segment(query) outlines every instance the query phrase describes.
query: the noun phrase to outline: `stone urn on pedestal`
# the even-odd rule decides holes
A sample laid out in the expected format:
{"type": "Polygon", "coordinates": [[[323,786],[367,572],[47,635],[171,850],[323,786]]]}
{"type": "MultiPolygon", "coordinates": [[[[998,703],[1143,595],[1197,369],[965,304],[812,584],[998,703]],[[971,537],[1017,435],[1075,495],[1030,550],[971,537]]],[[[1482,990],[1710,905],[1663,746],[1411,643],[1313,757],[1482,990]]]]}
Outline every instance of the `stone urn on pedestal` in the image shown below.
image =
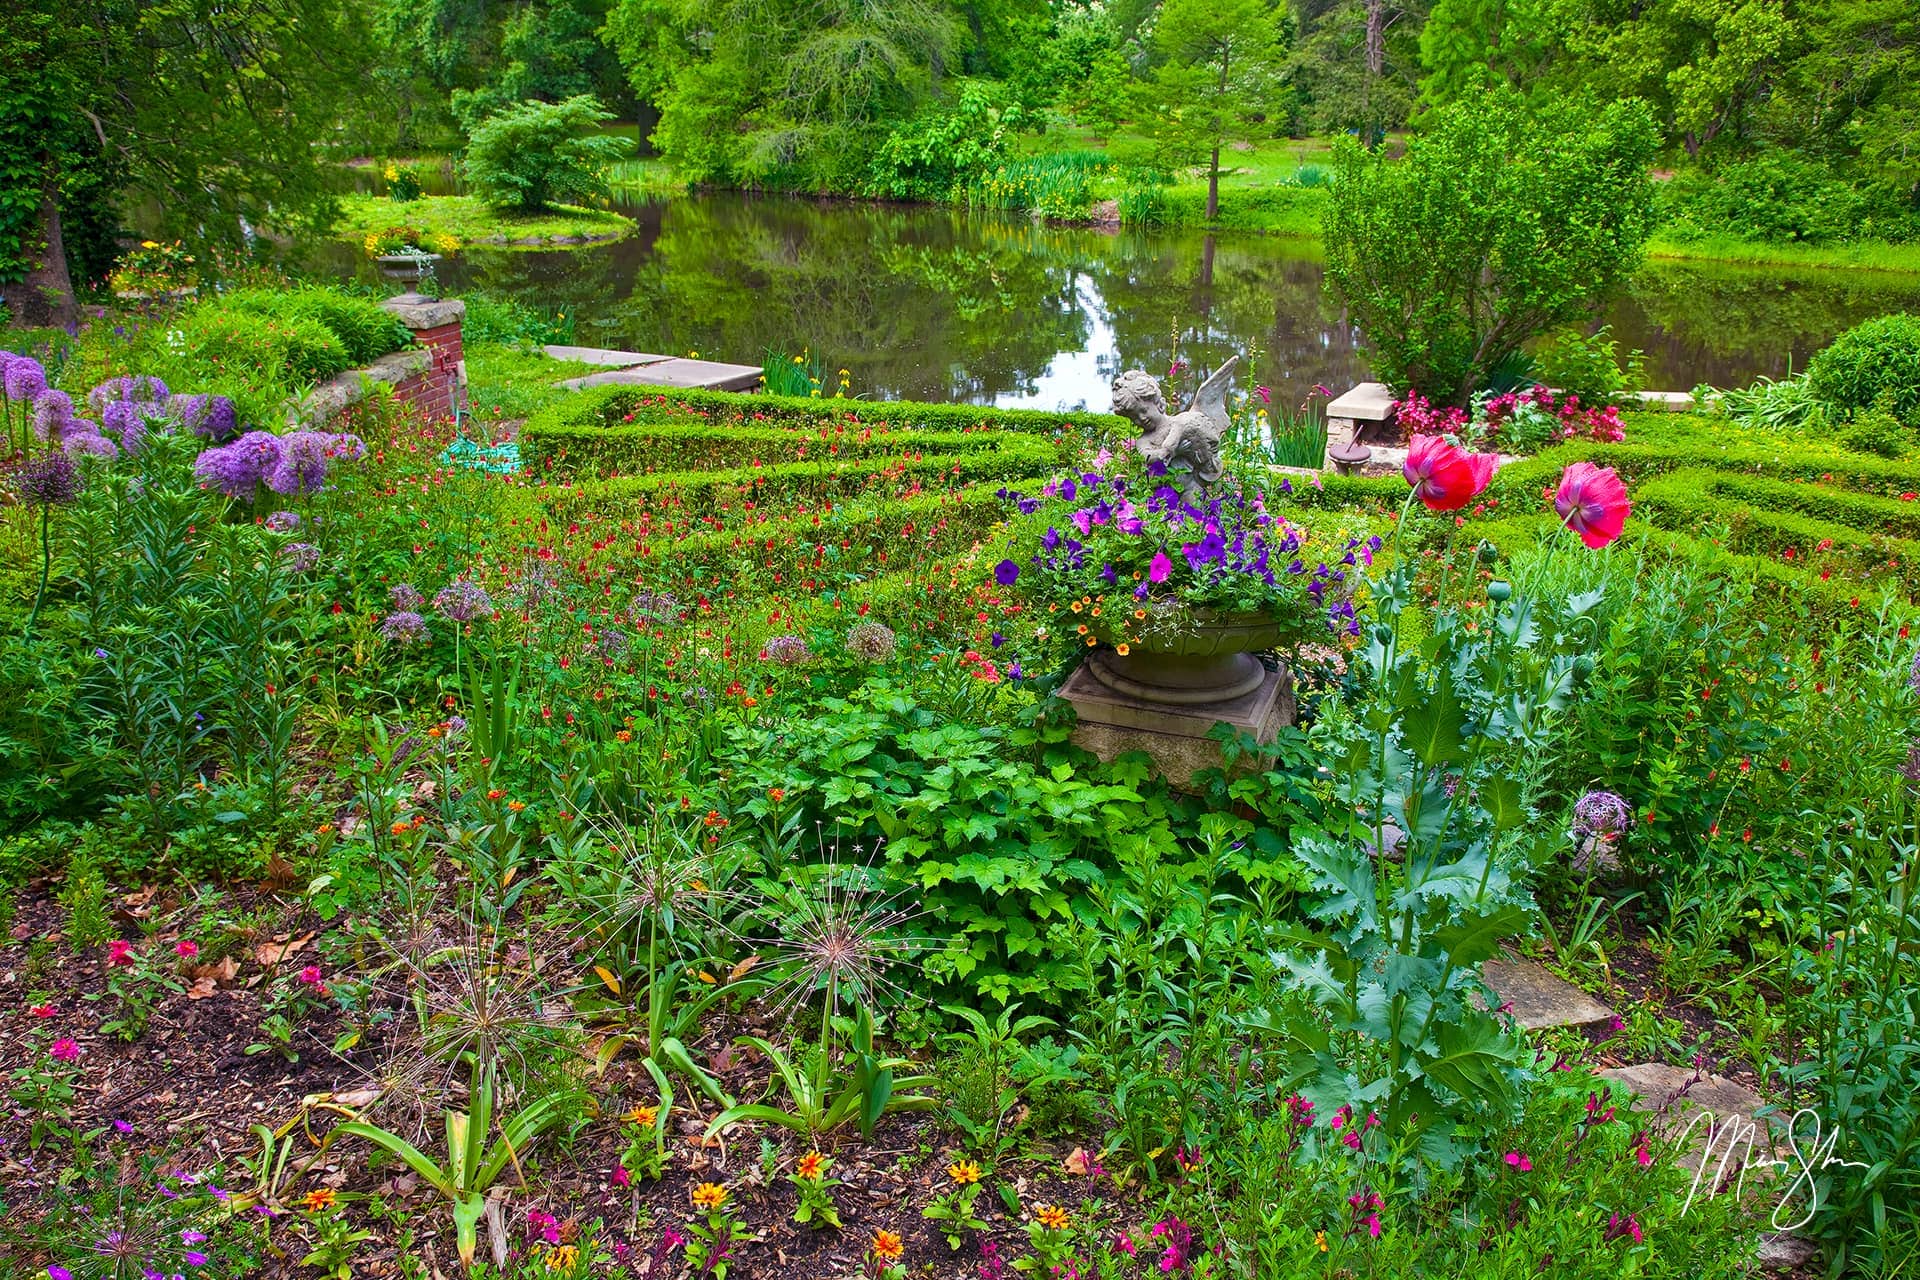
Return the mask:
{"type": "MultiPolygon", "coordinates": [[[[1103,642],[1068,679],[1060,694],[1074,705],[1079,721],[1073,740],[1106,760],[1128,751],[1144,750],[1174,785],[1188,786],[1197,772],[1223,762],[1219,742],[1209,735],[1221,721],[1266,743],[1295,719],[1291,678],[1284,664],[1255,656],[1282,642],[1287,630],[1274,616],[1260,612],[1227,612],[1165,600],[1148,607],[1146,619],[1127,628],[1124,642],[1114,630],[1095,625],[1093,634],[1103,642]]],[[[1142,428],[1136,446],[1147,463],[1164,466],[1164,481],[1190,503],[1202,507],[1224,475],[1218,448],[1228,422],[1225,407],[1226,386],[1236,362],[1230,358],[1200,389],[1188,410],[1169,416],[1157,381],[1138,370],[1122,374],[1114,386],[1114,410],[1142,428]]]]}

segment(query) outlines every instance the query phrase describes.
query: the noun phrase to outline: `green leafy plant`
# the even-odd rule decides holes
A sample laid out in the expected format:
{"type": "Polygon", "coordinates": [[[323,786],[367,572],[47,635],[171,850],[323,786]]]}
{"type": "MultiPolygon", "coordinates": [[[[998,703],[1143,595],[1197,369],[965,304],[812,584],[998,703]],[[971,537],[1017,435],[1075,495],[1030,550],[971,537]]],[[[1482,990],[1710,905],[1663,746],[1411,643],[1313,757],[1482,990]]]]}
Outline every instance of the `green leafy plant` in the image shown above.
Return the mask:
{"type": "Polygon", "coordinates": [[[948,1033],[943,1037],[949,1066],[946,1079],[949,1101],[944,1113],[963,1132],[969,1148],[997,1158],[1007,1138],[1006,1119],[1019,1100],[1013,1084],[1013,1068],[1020,1055],[1020,1038],[1054,1022],[1036,1013],[1018,1017],[1019,1002],[1012,1002],[991,1019],[975,1008],[943,1004],[942,1010],[969,1025],[969,1031],[948,1033]]]}
{"type": "Polygon", "coordinates": [[[603,175],[605,165],[632,155],[630,145],[595,131],[598,125],[612,117],[591,95],[576,95],[555,103],[528,100],[505,108],[477,125],[469,139],[462,170],[475,193],[492,205],[530,212],[544,209],[556,201],[599,199],[608,195],[603,175]]]}
{"type": "Polygon", "coordinates": [[[1884,409],[1909,427],[1920,425],[1920,315],[1901,313],[1870,319],[1839,335],[1808,364],[1807,379],[1809,392],[1821,403],[1844,415],[1874,408],[1885,396],[1884,409]]]}
{"type": "Polygon", "coordinates": [[[852,1124],[868,1139],[883,1116],[896,1112],[933,1110],[938,1104],[934,1097],[911,1092],[933,1084],[932,1076],[899,1073],[913,1069],[911,1060],[876,1052],[872,1013],[864,1003],[858,1007],[843,1051],[835,1033],[832,1012],[823,1015],[820,1042],[791,1055],[761,1036],[742,1037],[739,1042],[755,1048],[773,1066],[774,1078],[787,1096],[787,1109],[756,1103],[735,1105],[721,1112],[707,1128],[709,1138],[732,1124],[750,1120],[784,1127],[816,1141],[852,1124]]]}
{"type": "Polygon", "coordinates": [[[839,1180],[827,1176],[833,1161],[818,1151],[809,1151],[800,1157],[793,1172],[786,1175],[797,1191],[797,1204],[792,1219],[796,1224],[818,1228],[832,1227],[838,1229],[842,1224],[831,1188],[841,1185],[839,1180]]]}
{"type": "Polygon", "coordinates": [[[950,1164],[946,1170],[951,1186],[935,1196],[922,1211],[924,1217],[939,1224],[951,1249],[958,1251],[969,1236],[987,1229],[989,1224],[979,1216],[976,1206],[982,1189],[980,1166],[972,1161],[963,1159],[950,1164]]]}

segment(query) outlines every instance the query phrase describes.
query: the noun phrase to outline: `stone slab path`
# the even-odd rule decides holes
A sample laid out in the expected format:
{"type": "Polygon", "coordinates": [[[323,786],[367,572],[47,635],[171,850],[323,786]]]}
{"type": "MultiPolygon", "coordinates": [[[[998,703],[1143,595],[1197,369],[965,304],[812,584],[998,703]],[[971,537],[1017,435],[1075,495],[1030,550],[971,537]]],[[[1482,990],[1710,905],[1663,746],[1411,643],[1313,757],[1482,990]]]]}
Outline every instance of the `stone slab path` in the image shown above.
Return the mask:
{"type": "MultiPolygon", "coordinates": [[[[635,364],[562,381],[556,384],[560,389],[575,390],[606,385],[623,385],[739,391],[749,391],[759,388],[762,370],[758,367],[686,358],[674,358],[591,349],[573,349],[593,351],[603,357],[634,356],[635,364]]],[[[570,350],[563,347],[549,347],[547,352],[570,350]]],[[[603,358],[593,363],[613,363],[603,358]]]]}
{"type": "Polygon", "coordinates": [[[1532,1030],[1563,1026],[1578,1027],[1604,1022],[1614,1016],[1614,1011],[1579,988],[1557,977],[1534,961],[1488,960],[1483,966],[1482,973],[1487,983],[1511,1009],[1511,1013],[1521,1028],[1532,1030]]]}
{"type": "Polygon", "coordinates": [[[665,355],[600,348],[552,344],[544,347],[545,354],[552,359],[594,364],[620,368],[629,368],[645,364],[654,364],[664,362],[673,358],[665,355]]]}

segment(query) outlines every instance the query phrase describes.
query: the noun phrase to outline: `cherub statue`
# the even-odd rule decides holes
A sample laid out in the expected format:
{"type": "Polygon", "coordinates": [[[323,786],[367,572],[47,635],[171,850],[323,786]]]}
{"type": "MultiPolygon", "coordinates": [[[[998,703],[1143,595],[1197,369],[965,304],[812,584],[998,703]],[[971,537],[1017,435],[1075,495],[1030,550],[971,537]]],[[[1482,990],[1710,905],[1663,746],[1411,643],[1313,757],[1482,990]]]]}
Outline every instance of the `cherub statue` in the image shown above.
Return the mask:
{"type": "Polygon", "coordinates": [[[1136,444],[1147,462],[1165,462],[1170,474],[1170,482],[1192,502],[1203,497],[1208,486],[1220,480],[1224,473],[1220,455],[1221,438],[1230,424],[1225,406],[1227,387],[1238,357],[1230,357],[1200,387],[1185,412],[1169,416],[1158,380],[1140,369],[1123,372],[1112,385],[1112,410],[1132,421],[1142,430],[1136,444]]]}

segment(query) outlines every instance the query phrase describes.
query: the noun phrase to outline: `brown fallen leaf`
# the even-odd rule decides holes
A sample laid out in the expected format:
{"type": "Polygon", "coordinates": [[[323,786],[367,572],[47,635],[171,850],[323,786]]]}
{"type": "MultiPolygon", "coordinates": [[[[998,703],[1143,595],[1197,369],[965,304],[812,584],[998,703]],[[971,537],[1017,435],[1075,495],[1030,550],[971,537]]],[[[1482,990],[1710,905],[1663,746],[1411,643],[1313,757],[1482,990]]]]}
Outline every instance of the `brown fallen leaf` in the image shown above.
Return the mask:
{"type": "Polygon", "coordinates": [[[187,991],[185,996],[190,1000],[199,1000],[211,997],[217,994],[219,989],[215,979],[209,976],[195,979],[187,991]]]}
{"type": "Polygon", "coordinates": [[[190,975],[197,981],[211,981],[220,985],[231,985],[238,976],[238,962],[233,956],[226,956],[216,963],[196,966],[190,970],[190,975]]]}
{"type": "Polygon", "coordinates": [[[305,948],[316,936],[314,932],[309,932],[299,937],[288,941],[285,935],[278,935],[274,941],[260,944],[255,950],[255,960],[263,966],[275,966],[293,954],[305,948]]]}
{"type": "Polygon", "coordinates": [[[1092,1160],[1084,1148],[1076,1146],[1063,1161],[1063,1168],[1067,1173],[1080,1176],[1089,1176],[1092,1169],[1092,1160]]]}

